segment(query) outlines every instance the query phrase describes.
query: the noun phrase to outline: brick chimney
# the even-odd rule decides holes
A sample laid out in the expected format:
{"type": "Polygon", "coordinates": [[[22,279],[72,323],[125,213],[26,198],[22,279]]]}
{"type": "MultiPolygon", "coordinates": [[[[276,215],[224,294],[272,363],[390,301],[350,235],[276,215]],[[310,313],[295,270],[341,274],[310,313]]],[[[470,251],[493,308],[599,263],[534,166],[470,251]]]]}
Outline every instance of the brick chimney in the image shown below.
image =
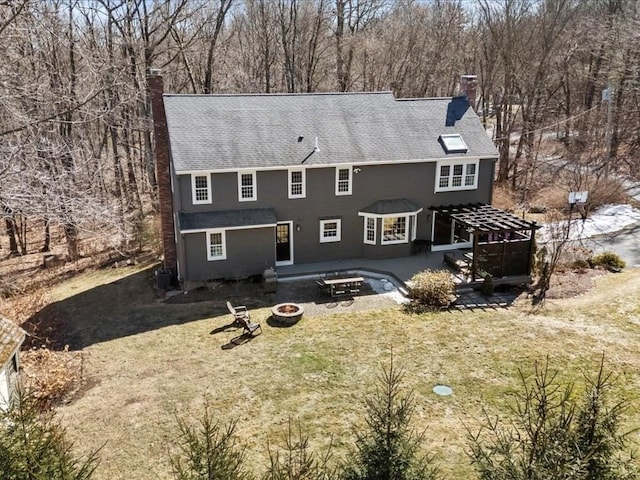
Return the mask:
{"type": "Polygon", "coordinates": [[[470,106],[476,111],[476,102],[477,80],[477,75],[462,75],[460,79],[460,94],[466,96],[470,106]]]}
{"type": "Polygon", "coordinates": [[[161,225],[161,233],[164,261],[164,270],[170,272],[172,279],[177,275],[177,254],[174,229],[170,163],[169,162],[169,146],[167,124],[163,100],[163,79],[158,69],[150,69],[147,79],[151,100],[154,130],[155,152],[155,162],[158,192],[157,192],[161,225]]]}

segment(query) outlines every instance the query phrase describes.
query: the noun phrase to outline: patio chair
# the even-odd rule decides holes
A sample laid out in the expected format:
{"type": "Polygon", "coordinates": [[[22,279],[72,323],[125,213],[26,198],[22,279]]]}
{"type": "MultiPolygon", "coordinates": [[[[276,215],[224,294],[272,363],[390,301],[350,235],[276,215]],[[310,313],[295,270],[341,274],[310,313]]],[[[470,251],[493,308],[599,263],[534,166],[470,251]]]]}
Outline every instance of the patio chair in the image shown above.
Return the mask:
{"type": "Polygon", "coordinates": [[[233,315],[234,319],[233,324],[239,326],[244,326],[244,319],[246,322],[250,322],[250,315],[248,311],[246,306],[240,305],[242,306],[233,306],[228,300],[226,304],[229,312],[233,315]]]}
{"type": "Polygon", "coordinates": [[[248,316],[246,317],[238,317],[238,322],[243,329],[243,335],[248,334],[252,336],[254,332],[258,330],[262,333],[261,325],[258,323],[250,321],[248,316]]]}

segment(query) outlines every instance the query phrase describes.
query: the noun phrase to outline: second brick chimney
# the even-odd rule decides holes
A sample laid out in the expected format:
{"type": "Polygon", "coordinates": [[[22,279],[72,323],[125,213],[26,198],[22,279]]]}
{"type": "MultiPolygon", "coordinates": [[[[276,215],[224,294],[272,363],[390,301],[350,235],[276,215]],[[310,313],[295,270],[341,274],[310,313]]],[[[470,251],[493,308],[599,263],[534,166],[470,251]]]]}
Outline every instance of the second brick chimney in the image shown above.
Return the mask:
{"type": "Polygon", "coordinates": [[[161,234],[164,258],[164,269],[171,274],[172,279],[177,276],[177,254],[174,229],[172,192],[171,185],[171,173],[169,159],[169,144],[167,124],[163,100],[163,79],[158,70],[151,69],[147,78],[150,94],[153,118],[155,151],[155,162],[158,192],[158,200],[161,225],[161,234]]]}

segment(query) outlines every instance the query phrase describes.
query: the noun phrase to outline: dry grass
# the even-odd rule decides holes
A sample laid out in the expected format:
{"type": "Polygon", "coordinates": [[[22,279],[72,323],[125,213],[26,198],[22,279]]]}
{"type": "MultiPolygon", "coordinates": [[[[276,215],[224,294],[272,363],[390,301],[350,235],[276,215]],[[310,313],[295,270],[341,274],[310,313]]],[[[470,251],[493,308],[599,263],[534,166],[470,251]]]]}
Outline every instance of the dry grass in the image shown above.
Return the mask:
{"type": "Polygon", "coordinates": [[[491,204],[497,208],[508,211],[515,211],[518,206],[515,200],[515,195],[513,191],[507,187],[502,185],[495,185],[494,187],[492,201],[491,199],[491,204]]]}
{"type": "Polygon", "coordinates": [[[21,353],[22,384],[29,392],[33,392],[34,397],[43,409],[48,409],[74,394],[80,386],[82,381],[82,351],[70,352],[66,349],[58,351],[42,346],[40,348],[34,347],[21,353]]]}
{"type": "MultiPolygon", "coordinates": [[[[230,322],[230,316],[223,313],[220,300],[185,304],[165,304],[154,299],[152,271],[133,268],[97,272],[74,279],[52,292],[58,313],[68,318],[69,337],[84,350],[87,387],[73,402],[58,408],[71,438],[82,453],[104,445],[96,479],[170,479],[167,452],[177,431],[174,414],[199,416],[204,391],[210,394],[221,421],[238,418],[238,431],[249,451],[248,460],[258,476],[267,463],[266,439],[279,439],[290,418],[300,418],[316,447],[326,446],[332,434],[340,457],[353,440],[353,427],[363,422],[363,396],[372,390],[381,365],[388,363],[392,348],[395,360],[406,369],[406,387],[414,389],[418,407],[415,427],[426,430],[427,448],[440,456],[443,471],[453,480],[474,477],[465,454],[466,427],[476,430],[483,406],[494,412],[503,412],[511,389],[517,386],[517,371],[547,357],[568,378],[595,364],[603,351],[611,367],[621,375],[620,392],[636,402],[640,388],[640,353],[637,348],[640,340],[640,270],[599,278],[595,292],[574,299],[549,301],[546,309],[533,315],[525,301],[507,310],[431,313],[410,316],[395,308],[366,313],[305,317],[293,328],[272,328],[267,324],[268,308],[252,309],[252,318],[261,322],[265,333],[250,341],[227,350],[220,348],[240,333],[234,329],[211,331],[230,322]],[[437,397],[431,390],[438,382],[450,385],[455,393],[450,397],[437,397]]],[[[629,418],[629,427],[640,427],[640,411],[635,403],[629,418]]],[[[640,446],[638,435],[633,436],[636,446],[640,446]]]]}
{"type": "Polygon", "coordinates": [[[543,186],[536,193],[531,201],[532,205],[543,205],[549,209],[563,210],[567,208],[567,200],[569,191],[574,190],[585,190],[589,192],[589,197],[588,202],[591,210],[606,204],[625,203],[628,201],[628,196],[620,180],[599,178],[593,175],[586,176],[583,178],[577,179],[573,173],[568,171],[564,171],[559,174],[554,183],[543,186]]]}

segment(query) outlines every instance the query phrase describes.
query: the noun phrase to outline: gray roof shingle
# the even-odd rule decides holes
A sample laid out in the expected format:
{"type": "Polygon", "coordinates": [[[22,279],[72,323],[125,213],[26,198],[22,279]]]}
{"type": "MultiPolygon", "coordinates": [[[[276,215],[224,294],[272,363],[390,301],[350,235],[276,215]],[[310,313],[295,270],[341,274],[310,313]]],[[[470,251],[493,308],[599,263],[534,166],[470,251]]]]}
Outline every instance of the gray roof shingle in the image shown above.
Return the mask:
{"type": "Polygon", "coordinates": [[[380,215],[385,215],[417,212],[423,208],[407,199],[391,199],[389,200],[380,200],[373,203],[364,208],[359,212],[380,215]]]}
{"type": "Polygon", "coordinates": [[[303,161],[306,166],[340,164],[425,160],[465,156],[497,157],[498,153],[475,113],[467,105],[465,97],[396,100],[390,92],[370,93],[236,95],[164,95],[164,100],[173,162],[176,172],[202,171],[220,169],[257,168],[299,166],[303,161]],[[446,154],[438,139],[440,134],[459,133],[469,148],[466,154],[446,154]],[[313,152],[317,136],[319,151],[313,152]]]}
{"type": "Polygon", "coordinates": [[[257,208],[255,209],[228,210],[222,211],[187,213],[181,212],[179,216],[180,231],[214,229],[220,228],[243,227],[261,225],[276,225],[276,219],[275,211],[270,208],[257,208]]]}
{"type": "Polygon", "coordinates": [[[16,348],[20,347],[25,338],[26,333],[22,328],[7,318],[0,316],[0,368],[5,365],[16,348]]]}

